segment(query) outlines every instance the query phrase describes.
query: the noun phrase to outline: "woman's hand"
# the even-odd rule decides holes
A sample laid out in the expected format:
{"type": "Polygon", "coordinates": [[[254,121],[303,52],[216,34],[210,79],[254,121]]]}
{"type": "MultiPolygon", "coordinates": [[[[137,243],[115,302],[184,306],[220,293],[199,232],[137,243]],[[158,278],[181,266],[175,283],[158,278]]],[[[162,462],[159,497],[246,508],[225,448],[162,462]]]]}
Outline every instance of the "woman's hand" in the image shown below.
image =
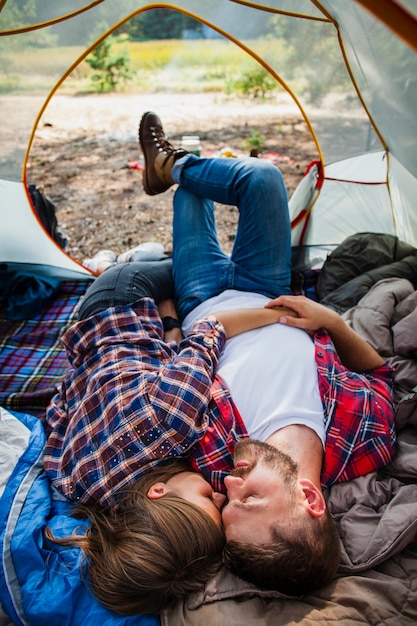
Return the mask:
{"type": "Polygon", "coordinates": [[[174,302],[172,299],[167,299],[162,301],[157,305],[158,307],[158,311],[161,318],[169,316],[178,319],[178,317],[174,302]]]}

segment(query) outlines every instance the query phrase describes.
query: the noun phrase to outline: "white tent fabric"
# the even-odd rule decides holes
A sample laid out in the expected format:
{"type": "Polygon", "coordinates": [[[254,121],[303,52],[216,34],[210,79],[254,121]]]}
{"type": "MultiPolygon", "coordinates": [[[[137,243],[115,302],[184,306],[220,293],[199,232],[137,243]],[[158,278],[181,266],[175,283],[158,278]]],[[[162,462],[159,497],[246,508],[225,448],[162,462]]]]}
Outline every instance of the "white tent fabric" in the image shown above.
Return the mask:
{"type": "Polygon", "coordinates": [[[19,264],[19,269],[23,271],[35,270],[42,274],[64,278],[91,276],[82,266],[65,254],[44,229],[34,211],[30,210],[29,201],[24,185],[14,181],[0,180],[0,189],[2,220],[0,243],[1,262],[9,264],[19,264]]]}
{"type": "MultiPolygon", "coordinates": [[[[259,2],[240,0],[176,0],[164,3],[165,8],[187,13],[230,40],[230,45],[240,47],[268,70],[290,93],[311,130],[322,166],[323,178],[321,188],[314,191],[315,175],[310,173],[311,188],[305,193],[297,193],[291,201],[291,216],[296,217],[302,209],[304,217],[293,230],[293,243],[311,246],[336,245],[354,232],[367,231],[392,233],[413,245],[417,245],[417,64],[416,48],[401,36],[416,25],[417,7],[415,0],[389,1],[381,4],[381,19],[386,17],[384,11],[391,7],[394,17],[378,20],[366,7],[368,1],[324,0],[266,0],[259,2]],[[304,33],[320,38],[324,33],[333,34],[348,85],[343,99],[334,98],[326,102],[326,116],[320,115],[306,98],[301,85],[297,93],[288,86],[289,76],[283,59],[264,52],[262,32],[265,22],[273,15],[285,25],[300,25],[300,47],[304,33]],[[258,37],[251,36],[250,45],[245,40],[245,28],[248,24],[259,29],[258,37]]],[[[0,1],[0,43],[2,55],[9,63],[5,71],[12,71],[13,41],[27,42],[35,29],[53,36],[64,23],[67,32],[85,32],[85,51],[79,56],[79,48],[68,46],[65,50],[66,58],[61,77],[51,75],[40,95],[31,63],[38,52],[33,48],[24,69],[28,86],[24,94],[0,93],[1,126],[0,131],[0,263],[36,265],[40,271],[66,276],[90,277],[90,273],[61,250],[44,231],[35,217],[25,188],[27,160],[36,127],[48,103],[65,79],[98,43],[125,21],[139,13],[163,5],[135,0],[60,1],[43,0],[37,23],[32,23],[29,12],[23,23],[10,30],[6,30],[7,18],[13,11],[13,0],[0,1]],[[104,10],[109,28],[91,41],[91,33],[96,33],[100,12],[104,10]]],[[[310,58],[307,50],[301,62],[300,73],[306,76],[326,71],[326,51],[321,58],[310,58]]]]}

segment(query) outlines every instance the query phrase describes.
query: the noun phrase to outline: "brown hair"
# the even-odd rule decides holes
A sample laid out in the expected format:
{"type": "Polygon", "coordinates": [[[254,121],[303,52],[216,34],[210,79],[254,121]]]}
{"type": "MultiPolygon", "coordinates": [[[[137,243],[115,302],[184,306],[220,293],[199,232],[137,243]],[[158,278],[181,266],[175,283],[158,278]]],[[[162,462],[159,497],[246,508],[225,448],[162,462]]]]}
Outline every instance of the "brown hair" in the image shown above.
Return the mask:
{"type": "Polygon", "coordinates": [[[155,470],[144,476],[135,483],[115,510],[81,507],[79,512],[90,519],[92,524],[86,535],[69,537],[58,542],[78,546],[86,553],[89,576],[94,594],[102,604],[111,610],[123,615],[131,615],[139,613],[157,613],[192,592],[201,589],[220,567],[224,540],[223,532],[203,510],[171,492],[158,499],[149,499],[146,494],[154,482],[165,482],[180,471],[191,471],[188,466],[178,462],[159,470],[155,470]]]}
{"type": "Polygon", "coordinates": [[[274,589],[290,595],[301,595],[320,587],[333,579],[340,563],[341,553],[340,541],[336,525],[327,509],[321,518],[305,517],[303,522],[292,524],[291,536],[285,536],[272,527],[272,542],[263,545],[247,544],[236,541],[227,542],[223,557],[225,565],[236,575],[264,589],[274,589]]]}

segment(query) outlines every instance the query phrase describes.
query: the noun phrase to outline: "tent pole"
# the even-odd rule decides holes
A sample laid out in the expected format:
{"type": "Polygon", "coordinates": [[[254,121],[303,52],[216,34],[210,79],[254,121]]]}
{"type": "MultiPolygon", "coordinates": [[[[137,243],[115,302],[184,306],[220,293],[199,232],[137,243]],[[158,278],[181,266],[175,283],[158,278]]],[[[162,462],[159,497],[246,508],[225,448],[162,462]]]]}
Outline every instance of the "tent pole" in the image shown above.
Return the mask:
{"type": "Polygon", "coordinates": [[[417,53],[417,40],[416,36],[417,28],[417,20],[413,15],[394,0],[355,0],[374,15],[409,45],[417,53]]]}

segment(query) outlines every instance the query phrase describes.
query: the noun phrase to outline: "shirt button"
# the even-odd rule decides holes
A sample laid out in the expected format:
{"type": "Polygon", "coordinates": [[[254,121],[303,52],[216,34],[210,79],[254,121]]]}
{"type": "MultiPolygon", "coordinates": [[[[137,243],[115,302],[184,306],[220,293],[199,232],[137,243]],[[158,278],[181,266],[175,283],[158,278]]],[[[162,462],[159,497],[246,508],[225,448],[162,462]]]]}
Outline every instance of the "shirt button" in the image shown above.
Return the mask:
{"type": "Polygon", "coordinates": [[[319,357],[323,357],[323,355],[324,357],[323,352],[319,351],[318,353],[317,351],[317,354],[319,357]]]}

